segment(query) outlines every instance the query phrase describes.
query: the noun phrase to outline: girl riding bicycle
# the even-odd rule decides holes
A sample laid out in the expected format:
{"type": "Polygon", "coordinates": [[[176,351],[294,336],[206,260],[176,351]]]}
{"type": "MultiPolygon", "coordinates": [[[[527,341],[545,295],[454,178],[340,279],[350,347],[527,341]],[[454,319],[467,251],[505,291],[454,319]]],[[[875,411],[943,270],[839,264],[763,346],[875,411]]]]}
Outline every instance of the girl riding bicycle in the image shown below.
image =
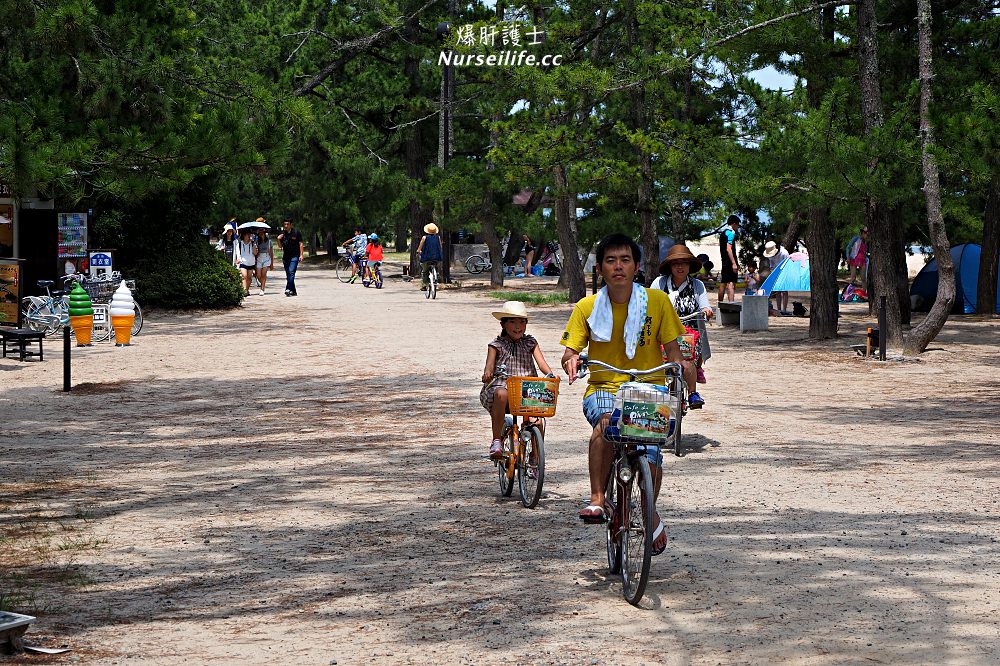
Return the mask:
{"type": "Polygon", "coordinates": [[[536,366],[545,373],[551,375],[553,371],[545,359],[535,338],[525,333],[529,315],[523,302],[509,301],[504,303],[501,310],[492,312],[493,317],[501,321],[501,334],[488,345],[488,353],[482,379],[484,386],[480,394],[480,402],[491,415],[492,427],[492,440],[489,451],[491,459],[497,459],[502,456],[502,445],[501,436],[508,407],[508,399],[505,381],[507,376],[496,376],[497,365],[504,365],[508,376],[537,376],[536,366]]]}

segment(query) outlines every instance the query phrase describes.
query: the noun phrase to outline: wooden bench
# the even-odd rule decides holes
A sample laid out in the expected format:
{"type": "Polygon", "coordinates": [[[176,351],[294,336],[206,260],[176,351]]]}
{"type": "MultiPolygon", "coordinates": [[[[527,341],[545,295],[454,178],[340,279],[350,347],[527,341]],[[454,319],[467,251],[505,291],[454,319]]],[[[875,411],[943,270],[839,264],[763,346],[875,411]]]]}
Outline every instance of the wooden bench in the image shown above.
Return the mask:
{"type": "Polygon", "coordinates": [[[44,360],[43,351],[44,332],[24,328],[6,329],[0,327],[0,339],[2,339],[2,357],[5,358],[16,351],[19,355],[19,361],[23,361],[30,356],[37,356],[39,361],[44,360]],[[28,346],[37,342],[38,351],[31,351],[28,346]],[[8,342],[12,344],[12,349],[8,353],[8,342]]]}
{"type": "Polygon", "coordinates": [[[742,303],[738,302],[719,302],[718,307],[720,319],[720,324],[724,326],[730,325],[740,326],[740,314],[742,310],[742,303]]]}

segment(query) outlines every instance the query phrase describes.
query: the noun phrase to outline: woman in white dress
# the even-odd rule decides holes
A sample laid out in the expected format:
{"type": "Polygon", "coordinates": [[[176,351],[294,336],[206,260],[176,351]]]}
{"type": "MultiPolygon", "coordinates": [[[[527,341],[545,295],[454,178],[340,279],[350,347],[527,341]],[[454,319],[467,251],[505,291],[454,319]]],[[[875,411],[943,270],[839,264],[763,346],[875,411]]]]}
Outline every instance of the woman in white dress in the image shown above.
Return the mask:
{"type": "Polygon", "coordinates": [[[258,253],[256,259],[256,274],[260,287],[257,295],[264,295],[265,293],[267,274],[274,262],[274,257],[273,244],[268,234],[266,229],[258,229],[257,240],[258,253]]]}

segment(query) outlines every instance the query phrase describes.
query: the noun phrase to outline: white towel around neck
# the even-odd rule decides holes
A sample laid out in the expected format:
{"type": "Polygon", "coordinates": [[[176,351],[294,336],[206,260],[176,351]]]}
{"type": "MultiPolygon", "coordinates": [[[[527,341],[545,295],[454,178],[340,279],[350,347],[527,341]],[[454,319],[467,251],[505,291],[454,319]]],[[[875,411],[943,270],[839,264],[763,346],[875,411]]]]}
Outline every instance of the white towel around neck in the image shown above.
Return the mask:
{"type": "MultiPolygon", "coordinates": [[[[646,316],[648,297],[645,287],[633,282],[632,291],[628,305],[628,312],[624,328],[625,348],[627,358],[634,358],[636,348],[641,335],[646,316]]],[[[596,295],[593,311],[587,321],[591,331],[591,338],[598,342],[610,342],[613,331],[613,317],[611,300],[608,294],[606,285],[596,295]]]]}

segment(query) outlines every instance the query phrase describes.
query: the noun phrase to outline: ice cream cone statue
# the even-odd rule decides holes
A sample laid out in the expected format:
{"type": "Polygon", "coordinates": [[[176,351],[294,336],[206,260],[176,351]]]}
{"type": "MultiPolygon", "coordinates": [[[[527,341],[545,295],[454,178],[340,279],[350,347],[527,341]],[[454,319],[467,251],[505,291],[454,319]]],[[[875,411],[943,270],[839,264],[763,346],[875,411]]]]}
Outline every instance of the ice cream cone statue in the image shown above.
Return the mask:
{"type": "Polygon", "coordinates": [[[135,317],[134,302],[131,292],[123,281],[113,295],[110,305],[111,322],[115,335],[116,346],[126,346],[130,345],[131,331],[135,317]]]}
{"type": "Polygon", "coordinates": [[[94,319],[91,298],[77,281],[69,294],[69,320],[77,340],[77,346],[90,346],[94,319]]]}

